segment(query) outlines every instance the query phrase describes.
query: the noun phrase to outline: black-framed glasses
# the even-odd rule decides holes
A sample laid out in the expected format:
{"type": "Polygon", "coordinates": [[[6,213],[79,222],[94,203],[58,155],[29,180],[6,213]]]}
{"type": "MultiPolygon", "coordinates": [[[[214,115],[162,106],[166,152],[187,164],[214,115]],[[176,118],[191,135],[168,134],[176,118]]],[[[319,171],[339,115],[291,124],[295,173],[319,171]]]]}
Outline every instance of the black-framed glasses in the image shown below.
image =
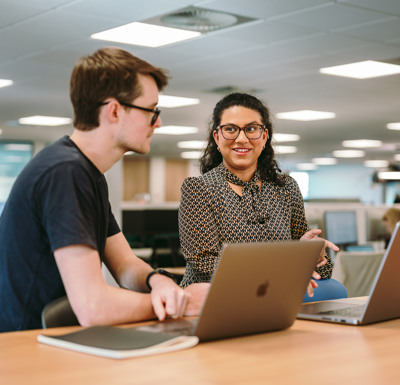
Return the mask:
{"type": "MultiPolygon", "coordinates": [[[[123,102],[118,101],[118,103],[126,107],[130,108],[134,108],[139,109],[144,111],[153,113],[154,114],[151,121],[151,122],[152,127],[155,123],[161,112],[161,110],[157,108],[156,109],[152,109],[139,106],[123,102]]],[[[110,102],[103,102],[98,105],[105,105],[109,103],[110,102]]]]}
{"type": "Polygon", "coordinates": [[[242,129],[248,139],[259,139],[265,129],[265,126],[260,124],[255,123],[251,123],[242,127],[232,124],[221,125],[217,127],[221,132],[224,138],[228,140],[235,140],[239,135],[242,129]]]}

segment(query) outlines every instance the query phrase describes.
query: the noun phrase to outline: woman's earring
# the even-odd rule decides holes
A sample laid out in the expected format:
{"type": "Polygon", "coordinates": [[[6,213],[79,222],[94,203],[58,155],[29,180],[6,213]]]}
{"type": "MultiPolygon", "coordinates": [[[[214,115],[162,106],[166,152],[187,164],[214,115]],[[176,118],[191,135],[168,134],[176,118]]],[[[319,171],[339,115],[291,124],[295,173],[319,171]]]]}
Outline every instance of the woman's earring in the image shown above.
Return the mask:
{"type": "Polygon", "coordinates": [[[219,146],[217,146],[217,150],[220,152],[221,152],[219,146]]]}

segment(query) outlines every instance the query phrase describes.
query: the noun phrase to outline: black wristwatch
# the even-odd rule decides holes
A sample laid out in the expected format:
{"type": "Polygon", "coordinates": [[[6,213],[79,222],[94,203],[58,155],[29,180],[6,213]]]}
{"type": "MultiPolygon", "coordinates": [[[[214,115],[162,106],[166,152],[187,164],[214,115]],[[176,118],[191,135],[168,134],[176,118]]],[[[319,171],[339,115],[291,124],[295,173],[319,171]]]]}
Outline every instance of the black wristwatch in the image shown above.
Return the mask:
{"type": "Polygon", "coordinates": [[[170,278],[176,283],[176,280],[174,275],[163,269],[157,268],[149,273],[147,276],[146,280],[146,284],[150,291],[152,290],[152,289],[149,282],[150,278],[155,274],[161,274],[166,276],[170,278]]]}

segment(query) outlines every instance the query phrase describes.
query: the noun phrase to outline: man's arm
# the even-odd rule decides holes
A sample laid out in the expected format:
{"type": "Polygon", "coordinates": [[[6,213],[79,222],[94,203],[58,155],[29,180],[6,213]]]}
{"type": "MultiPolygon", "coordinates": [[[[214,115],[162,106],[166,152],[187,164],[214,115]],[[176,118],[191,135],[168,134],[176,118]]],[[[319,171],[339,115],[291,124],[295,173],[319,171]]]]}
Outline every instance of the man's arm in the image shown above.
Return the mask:
{"type": "Polygon", "coordinates": [[[107,239],[105,254],[105,263],[115,278],[124,288],[114,287],[107,284],[102,273],[99,255],[97,251],[85,245],[74,245],[58,249],[54,253],[57,264],[71,305],[80,323],[84,326],[117,324],[133,322],[155,318],[157,314],[160,319],[164,319],[167,313],[173,316],[181,316],[186,306],[188,295],[178,294],[183,291],[169,278],[156,274],[151,277],[150,282],[153,294],[149,295],[145,283],[148,272],[152,271],[151,267],[134,255],[121,232],[107,239]],[[138,291],[147,291],[147,294],[138,291]]]}

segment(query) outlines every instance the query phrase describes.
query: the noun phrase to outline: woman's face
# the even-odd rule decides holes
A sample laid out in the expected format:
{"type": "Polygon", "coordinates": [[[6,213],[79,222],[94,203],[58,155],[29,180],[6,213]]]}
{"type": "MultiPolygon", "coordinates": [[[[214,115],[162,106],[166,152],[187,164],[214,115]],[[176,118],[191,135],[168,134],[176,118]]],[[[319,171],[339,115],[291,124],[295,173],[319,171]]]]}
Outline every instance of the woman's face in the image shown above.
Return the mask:
{"type": "MultiPolygon", "coordinates": [[[[239,136],[235,139],[225,139],[222,134],[220,128],[214,132],[214,139],[223,157],[223,162],[226,168],[237,176],[249,175],[251,177],[255,172],[257,165],[257,161],[264,147],[267,140],[268,134],[268,130],[263,130],[261,137],[257,139],[248,139],[243,130],[240,130],[239,136]]],[[[263,124],[261,116],[257,111],[240,106],[234,106],[224,110],[221,116],[220,126],[230,124],[232,124],[242,128],[250,123],[263,124]]]]}

